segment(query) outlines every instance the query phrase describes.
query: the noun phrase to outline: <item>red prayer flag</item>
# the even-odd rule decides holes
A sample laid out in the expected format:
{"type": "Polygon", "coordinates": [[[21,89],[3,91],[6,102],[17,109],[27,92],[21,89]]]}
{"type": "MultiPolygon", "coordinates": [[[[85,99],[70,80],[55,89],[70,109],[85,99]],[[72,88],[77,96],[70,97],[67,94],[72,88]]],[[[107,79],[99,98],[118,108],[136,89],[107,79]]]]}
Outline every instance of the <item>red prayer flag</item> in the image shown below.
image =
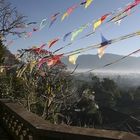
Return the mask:
{"type": "Polygon", "coordinates": [[[58,41],[60,40],[57,38],[55,39],[54,39],[50,41],[49,40],[48,47],[50,48],[58,41]]]}

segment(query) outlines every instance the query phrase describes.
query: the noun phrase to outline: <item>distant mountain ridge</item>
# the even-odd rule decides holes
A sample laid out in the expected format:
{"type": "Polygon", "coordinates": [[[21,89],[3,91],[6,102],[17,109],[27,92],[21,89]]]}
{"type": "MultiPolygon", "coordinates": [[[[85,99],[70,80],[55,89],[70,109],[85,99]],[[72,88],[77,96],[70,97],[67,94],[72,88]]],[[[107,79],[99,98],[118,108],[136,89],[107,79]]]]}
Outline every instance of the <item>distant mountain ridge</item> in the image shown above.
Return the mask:
{"type": "Polygon", "coordinates": [[[18,63],[18,61],[15,57],[15,55],[11,53],[8,49],[5,49],[4,57],[5,59],[4,64],[10,66],[18,63]]]}
{"type": "MultiPolygon", "coordinates": [[[[101,59],[96,55],[86,54],[88,55],[80,55],[77,60],[76,63],[77,64],[79,64],[78,69],[90,69],[94,68],[103,67],[105,65],[114,61],[122,58],[123,57],[122,55],[110,54],[105,54],[101,59]]],[[[140,70],[140,57],[136,57],[130,56],[122,60],[121,61],[111,65],[112,66],[109,66],[102,69],[107,70],[123,70],[127,71],[129,70],[133,71],[134,70],[138,70],[136,71],[140,70]]],[[[68,66],[68,68],[72,69],[73,68],[76,66],[72,64],[68,61],[68,58],[63,58],[62,62],[68,66]]]]}

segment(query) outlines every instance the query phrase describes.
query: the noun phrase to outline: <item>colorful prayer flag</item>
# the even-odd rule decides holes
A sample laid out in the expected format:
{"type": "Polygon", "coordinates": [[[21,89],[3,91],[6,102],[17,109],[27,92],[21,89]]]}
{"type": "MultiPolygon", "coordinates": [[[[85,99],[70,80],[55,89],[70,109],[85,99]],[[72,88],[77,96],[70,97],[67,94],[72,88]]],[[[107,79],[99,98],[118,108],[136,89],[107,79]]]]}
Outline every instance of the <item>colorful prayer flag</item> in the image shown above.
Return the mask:
{"type": "Polygon", "coordinates": [[[95,31],[97,27],[98,28],[104,21],[110,14],[106,14],[104,15],[98,20],[94,22],[94,29],[95,31]]]}
{"type": "Polygon", "coordinates": [[[81,5],[85,5],[86,3],[86,1],[84,1],[79,4],[81,5]]]}
{"type": "Polygon", "coordinates": [[[97,27],[98,28],[101,24],[102,23],[100,19],[98,20],[94,23],[94,29],[95,31],[97,27]]]}
{"type": "Polygon", "coordinates": [[[85,8],[89,7],[89,5],[94,1],[92,0],[86,0],[85,8]]]}
{"type": "Polygon", "coordinates": [[[40,30],[44,28],[47,24],[47,19],[43,19],[40,24],[40,29],[39,27],[40,30]]]}
{"type": "Polygon", "coordinates": [[[70,55],[69,58],[69,62],[75,65],[76,63],[76,61],[78,57],[78,55],[70,55]]]}
{"type": "Polygon", "coordinates": [[[56,20],[58,18],[54,18],[51,22],[49,26],[49,29],[51,27],[56,20]]]}
{"type": "Polygon", "coordinates": [[[68,15],[67,11],[66,13],[64,13],[61,19],[62,22],[68,15]]]}
{"type": "Polygon", "coordinates": [[[102,42],[100,47],[98,49],[98,54],[99,58],[102,58],[103,54],[104,55],[106,47],[107,47],[107,45],[111,43],[109,39],[108,41],[101,33],[101,38],[102,42]]]}
{"type": "Polygon", "coordinates": [[[105,52],[105,48],[108,46],[105,46],[98,48],[98,53],[99,59],[100,57],[101,59],[104,54],[105,52]]]}
{"type": "Polygon", "coordinates": [[[73,6],[67,9],[67,10],[63,15],[61,19],[62,22],[66,17],[67,17],[73,12],[76,7],[77,9],[77,5],[73,5],[73,6]]]}
{"type": "Polygon", "coordinates": [[[59,41],[59,39],[57,38],[55,39],[54,39],[48,42],[48,47],[51,48],[55,43],[59,41]]]}
{"type": "Polygon", "coordinates": [[[60,63],[60,60],[63,55],[64,54],[59,54],[61,55],[56,55],[50,58],[48,58],[47,63],[47,65],[50,66],[48,67],[53,66],[60,63]]]}
{"type": "Polygon", "coordinates": [[[66,41],[66,38],[70,35],[71,35],[72,32],[69,32],[65,34],[63,38],[63,41],[66,41]]]}
{"type": "Polygon", "coordinates": [[[73,41],[78,35],[80,33],[87,27],[88,27],[88,24],[87,24],[83,26],[77,30],[73,32],[72,33],[71,41],[73,41]]]}
{"type": "Polygon", "coordinates": [[[56,13],[55,14],[51,16],[51,21],[49,27],[50,28],[56,20],[58,15],[61,13],[58,13],[60,12],[56,13]]]}

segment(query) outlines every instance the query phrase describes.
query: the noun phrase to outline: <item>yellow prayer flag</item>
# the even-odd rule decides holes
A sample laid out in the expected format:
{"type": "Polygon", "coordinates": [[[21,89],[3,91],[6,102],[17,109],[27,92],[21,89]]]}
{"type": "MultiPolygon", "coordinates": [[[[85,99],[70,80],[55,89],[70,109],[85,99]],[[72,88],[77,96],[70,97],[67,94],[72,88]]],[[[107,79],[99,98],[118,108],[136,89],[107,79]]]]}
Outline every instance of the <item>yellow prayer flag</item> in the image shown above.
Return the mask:
{"type": "Polygon", "coordinates": [[[28,64],[30,64],[30,74],[33,70],[33,69],[37,63],[37,61],[33,60],[35,61],[32,61],[28,64]]]}
{"type": "Polygon", "coordinates": [[[86,8],[91,4],[93,0],[86,0],[85,8],[86,8]]]}
{"type": "Polygon", "coordinates": [[[136,35],[140,35],[140,31],[136,33],[138,34],[136,35]]]}
{"type": "Polygon", "coordinates": [[[6,70],[5,69],[4,67],[0,67],[0,73],[2,73],[6,70]]]}
{"type": "Polygon", "coordinates": [[[92,26],[94,26],[94,30],[96,30],[96,28],[98,28],[101,24],[102,22],[100,18],[99,21],[98,19],[95,23],[94,21],[94,25],[92,26]]]}
{"type": "Polygon", "coordinates": [[[78,57],[78,55],[73,55],[69,56],[69,62],[75,65],[76,63],[76,61],[78,57]]]}
{"type": "Polygon", "coordinates": [[[105,52],[105,48],[108,46],[105,46],[98,48],[98,53],[99,59],[100,57],[101,59],[104,54],[105,52]]]}
{"type": "Polygon", "coordinates": [[[62,22],[68,15],[67,11],[66,13],[64,13],[61,19],[62,22]]]}

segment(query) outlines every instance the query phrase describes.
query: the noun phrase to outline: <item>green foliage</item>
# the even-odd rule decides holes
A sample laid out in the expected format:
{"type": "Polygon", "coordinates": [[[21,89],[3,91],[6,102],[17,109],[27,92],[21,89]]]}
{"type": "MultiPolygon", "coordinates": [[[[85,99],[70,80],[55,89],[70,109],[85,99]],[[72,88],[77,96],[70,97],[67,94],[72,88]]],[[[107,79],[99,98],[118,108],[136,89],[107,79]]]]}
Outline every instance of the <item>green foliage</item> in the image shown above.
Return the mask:
{"type": "Polygon", "coordinates": [[[24,87],[24,82],[20,79],[19,79],[16,77],[3,75],[1,76],[0,77],[0,98],[7,98],[15,100],[19,100],[23,98],[26,92],[26,89],[24,87]]]}
{"type": "MultiPolygon", "coordinates": [[[[41,55],[37,55],[32,52],[27,51],[23,54],[21,58],[24,63],[22,67],[20,67],[17,71],[17,76],[24,84],[26,91],[23,98],[24,102],[21,103],[28,109],[28,110],[33,112],[52,122],[53,123],[57,123],[57,119],[60,114],[62,108],[67,108],[68,106],[72,106],[72,104],[76,101],[75,94],[76,89],[74,85],[73,78],[65,71],[66,67],[63,65],[57,65],[50,67],[48,67],[47,62],[43,64],[39,70],[37,63],[36,65],[37,60],[44,57],[41,55]]],[[[51,57],[53,56],[49,56],[47,57],[51,57]]]]}
{"type": "MultiPolygon", "coordinates": [[[[0,98],[9,98],[20,103],[29,110],[41,116],[45,119],[53,123],[61,123],[64,119],[66,124],[72,124],[72,120],[76,122],[75,125],[83,124],[84,127],[85,123],[87,125],[92,123],[96,120],[100,124],[102,124],[103,118],[102,114],[99,109],[103,106],[104,107],[115,108],[123,106],[123,102],[126,101],[129,103],[135,100],[139,100],[140,98],[139,94],[140,88],[138,88],[135,90],[130,90],[126,92],[120,92],[120,90],[114,81],[107,78],[101,80],[96,76],[91,76],[91,80],[87,81],[77,80],[66,71],[65,72],[66,67],[63,65],[57,65],[53,67],[49,67],[45,63],[39,70],[37,65],[31,65],[38,60],[38,57],[36,54],[33,54],[28,51],[23,54],[22,58],[22,62],[21,66],[17,69],[12,69],[4,75],[0,75],[0,98]],[[80,123],[78,123],[74,115],[78,116],[80,123]],[[79,110],[78,114],[75,110],[79,110]]],[[[5,54],[1,50],[0,58],[2,59],[5,54]]],[[[1,48],[3,51],[4,49],[3,44],[1,48]]],[[[39,58],[42,57],[44,56],[39,56],[39,58]]]]}
{"type": "Polygon", "coordinates": [[[120,97],[120,92],[118,87],[114,81],[107,78],[105,78],[101,81],[100,82],[99,78],[94,76],[92,79],[93,81],[92,88],[94,89],[95,93],[95,99],[99,105],[100,106],[110,107],[111,108],[116,106],[117,102],[117,101],[120,97]]]}
{"type": "Polygon", "coordinates": [[[140,85],[139,87],[137,87],[136,91],[135,89],[134,98],[135,100],[140,101],[140,85]]]}

